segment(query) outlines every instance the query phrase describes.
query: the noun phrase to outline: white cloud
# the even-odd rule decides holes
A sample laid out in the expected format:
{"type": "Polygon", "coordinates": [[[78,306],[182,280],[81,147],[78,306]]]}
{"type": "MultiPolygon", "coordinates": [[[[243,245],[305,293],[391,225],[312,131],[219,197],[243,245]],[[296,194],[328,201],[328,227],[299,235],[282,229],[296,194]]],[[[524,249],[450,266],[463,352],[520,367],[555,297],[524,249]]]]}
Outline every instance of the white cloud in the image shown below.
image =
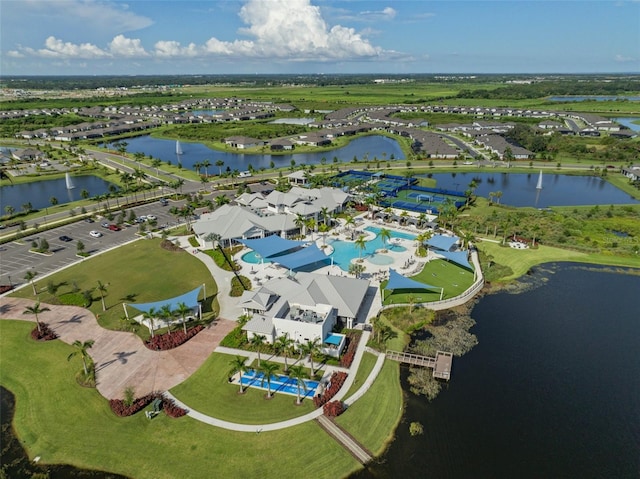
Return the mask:
{"type": "Polygon", "coordinates": [[[7,56],[13,58],[24,58],[25,56],[24,54],[20,52],[15,50],[12,50],[7,52],[7,56]]]}
{"type": "Polygon", "coordinates": [[[391,7],[386,7],[382,10],[378,11],[364,11],[359,13],[359,17],[369,20],[391,20],[395,18],[397,14],[397,11],[391,7]]]}
{"type": "MultiPolygon", "coordinates": [[[[76,44],[62,41],[54,36],[48,38],[43,49],[18,47],[15,54],[64,59],[134,58],[155,57],[160,59],[179,58],[216,58],[263,60],[296,61],[364,60],[388,56],[398,56],[397,52],[387,51],[373,45],[365,37],[365,33],[340,25],[329,26],[323,18],[320,8],[311,4],[311,0],[246,0],[239,12],[239,16],[246,26],[237,33],[247,38],[227,41],[212,37],[203,44],[190,43],[185,45],[175,40],[160,40],[155,43],[152,50],[146,50],[139,39],[128,38],[121,34],[116,35],[104,49],[90,43],[76,44]]],[[[124,23],[126,16],[119,17],[115,14],[125,13],[121,9],[115,10],[107,4],[78,0],[70,0],[70,3],[90,9],[105,9],[124,23]]],[[[394,18],[397,12],[389,6],[378,12],[369,12],[388,18],[394,18]]],[[[130,26],[145,24],[135,16],[130,22],[130,26]]],[[[40,0],[26,0],[37,4],[40,0]]]]}
{"type": "Polygon", "coordinates": [[[140,40],[127,38],[122,35],[118,35],[109,43],[109,52],[115,57],[119,57],[132,58],[149,56],[142,45],[140,40]]]}
{"type": "Polygon", "coordinates": [[[634,62],[636,58],[624,56],[620,54],[616,54],[614,58],[616,62],[621,62],[625,63],[630,62],[634,62]]]}

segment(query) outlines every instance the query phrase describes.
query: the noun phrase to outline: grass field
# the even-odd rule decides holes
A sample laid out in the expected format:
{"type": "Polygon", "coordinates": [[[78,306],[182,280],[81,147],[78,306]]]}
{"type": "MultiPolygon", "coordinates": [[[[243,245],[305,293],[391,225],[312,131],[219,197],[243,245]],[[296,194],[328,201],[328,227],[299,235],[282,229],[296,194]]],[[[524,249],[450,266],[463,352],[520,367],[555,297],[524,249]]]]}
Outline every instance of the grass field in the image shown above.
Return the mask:
{"type": "MultiPolygon", "coordinates": [[[[74,380],[78,364],[65,360],[74,348],[59,341],[36,343],[28,337],[33,325],[27,322],[2,320],[0,324],[0,346],[2,353],[2,367],[0,371],[0,383],[16,395],[15,429],[20,440],[32,458],[39,455],[43,464],[64,463],[123,474],[136,479],[157,479],[231,477],[294,479],[308,477],[332,479],[346,476],[360,467],[348,453],[313,422],[275,432],[249,433],[232,432],[209,426],[186,417],[173,419],[161,414],[149,422],[142,413],[128,418],[119,418],[112,413],[106,400],[93,389],[82,389],[74,380]]],[[[369,419],[362,414],[374,414],[368,409],[345,413],[354,416],[354,423],[366,423],[369,419]]],[[[392,429],[380,429],[376,430],[384,439],[392,429]]],[[[398,388],[382,395],[401,395],[398,388]]]]}
{"type": "MultiPolygon", "coordinates": [[[[411,296],[414,303],[430,302],[440,300],[440,288],[444,287],[444,292],[443,299],[445,299],[457,296],[470,287],[474,280],[474,273],[467,269],[445,260],[441,259],[437,259],[428,262],[420,273],[410,278],[437,288],[433,290],[417,290],[413,291],[399,290],[396,292],[385,292],[385,297],[384,304],[395,304],[408,303],[411,296]]],[[[383,282],[382,287],[386,286],[387,282],[383,282]]]]}
{"type": "Polygon", "coordinates": [[[372,370],[376,362],[377,358],[376,356],[366,351],[363,356],[354,381],[344,397],[345,401],[360,388],[367,378],[372,370]]]}
{"type": "MultiPolygon", "coordinates": [[[[107,286],[105,301],[107,309],[103,313],[99,292],[92,291],[93,302],[89,308],[99,318],[99,324],[108,329],[118,330],[122,328],[124,312],[121,303],[144,303],[173,297],[187,292],[205,283],[207,296],[202,309],[211,317],[212,301],[217,293],[217,286],[209,271],[202,262],[183,251],[171,252],[161,248],[159,239],[152,240],[140,240],[96,256],[40,280],[36,277],[35,283],[39,298],[44,303],[60,303],[59,296],[73,291],[75,283],[80,290],[95,289],[98,280],[107,286]],[[59,287],[55,295],[49,292],[47,286],[49,282],[59,287]]],[[[32,288],[26,287],[11,294],[18,297],[33,298],[32,288]]],[[[145,327],[138,331],[144,339],[148,333],[145,327]]],[[[217,315],[217,301],[213,306],[217,315]]]]}

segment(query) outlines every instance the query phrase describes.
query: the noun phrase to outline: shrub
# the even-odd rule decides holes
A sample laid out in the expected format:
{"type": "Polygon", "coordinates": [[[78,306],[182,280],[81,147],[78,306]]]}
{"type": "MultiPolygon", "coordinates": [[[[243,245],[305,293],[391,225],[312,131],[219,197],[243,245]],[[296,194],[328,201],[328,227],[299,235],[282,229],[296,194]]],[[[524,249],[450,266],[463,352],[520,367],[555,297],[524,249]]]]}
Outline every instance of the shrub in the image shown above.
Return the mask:
{"type": "Polygon", "coordinates": [[[186,415],[187,411],[175,404],[175,402],[171,399],[167,399],[163,397],[163,409],[166,415],[170,417],[177,418],[186,415]]]}
{"type": "Polygon", "coordinates": [[[251,283],[250,279],[244,276],[237,276],[239,277],[234,276],[231,280],[231,284],[230,297],[236,297],[241,296],[245,290],[251,290],[251,283]]]}
{"type": "Polygon", "coordinates": [[[161,240],[160,247],[166,250],[174,252],[179,252],[177,251],[183,252],[184,250],[179,246],[173,243],[172,241],[166,239],[162,241],[161,240]]]}
{"type": "Polygon", "coordinates": [[[40,331],[37,327],[32,330],[31,335],[32,339],[39,341],[46,341],[58,339],[58,335],[45,323],[40,323],[40,331]]]}
{"type": "Polygon", "coordinates": [[[149,349],[157,351],[166,351],[177,347],[183,344],[193,337],[202,330],[204,329],[204,325],[198,325],[187,330],[186,336],[183,330],[177,331],[170,334],[166,333],[160,335],[156,335],[145,342],[145,346],[149,349]]]}
{"type": "Polygon", "coordinates": [[[323,412],[325,416],[332,417],[336,417],[343,413],[346,409],[343,402],[337,400],[335,401],[331,401],[324,404],[323,408],[323,412]]]}
{"type": "Polygon", "coordinates": [[[348,375],[347,373],[340,371],[333,373],[328,386],[321,395],[318,395],[313,398],[314,404],[317,408],[323,406],[333,398],[337,393],[340,389],[344,383],[348,375]]]}
{"type": "Polygon", "coordinates": [[[113,399],[109,400],[109,404],[113,412],[120,417],[125,417],[133,415],[146,407],[159,395],[155,394],[149,394],[147,395],[133,400],[129,406],[126,405],[126,399],[113,399]]]}
{"type": "Polygon", "coordinates": [[[350,367],[354,359],[357,348],[361,335],[359,332],[350,331],[347,335],[347,345],[346,350],[340,359],[340,366],[347,368],[350,367]]]}
{"type": "Polygon", "coordinates": [[[242,330],[242,326],[238,326],[231,331],[228,335],[224,337],[220,344],[221,346],[226,347],[233,348],[237,349],[242,348],[246,345],[247,341],[247,337],[246,333],[242,330]]]}

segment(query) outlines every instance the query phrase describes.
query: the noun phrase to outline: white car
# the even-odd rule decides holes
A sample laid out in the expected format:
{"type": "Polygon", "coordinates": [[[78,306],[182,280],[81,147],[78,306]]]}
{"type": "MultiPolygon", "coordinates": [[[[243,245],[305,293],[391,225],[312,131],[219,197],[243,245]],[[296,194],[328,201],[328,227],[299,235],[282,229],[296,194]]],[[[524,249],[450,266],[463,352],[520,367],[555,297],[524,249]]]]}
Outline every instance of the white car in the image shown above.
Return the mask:
{"type": "Polygon", "coordinates": [[[95,237],[93,238],[98,238],[104,235],[100,232],[95,230],[93,230],[89,232],[90,236],[95,237]]]}
{"type": "Polygon", "coordinates": [[[157,217],[154,215],[147,215],[146,218],[148,221],[153,221],[157,220],[157,217]]]}

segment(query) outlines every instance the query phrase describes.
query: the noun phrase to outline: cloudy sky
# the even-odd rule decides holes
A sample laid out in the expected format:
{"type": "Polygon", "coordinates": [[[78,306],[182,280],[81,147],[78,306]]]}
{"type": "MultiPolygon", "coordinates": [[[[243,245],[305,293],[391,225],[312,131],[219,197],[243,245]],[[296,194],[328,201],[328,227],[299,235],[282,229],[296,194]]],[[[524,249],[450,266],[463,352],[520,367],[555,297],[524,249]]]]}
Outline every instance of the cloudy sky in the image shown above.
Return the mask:
{"type": "Polygon", "coordinates": [[[215,0],[201,1],[113,0],[0,0],[0,68],[3,75],[77,74],[82,75],[183,73],[187,74],[244,73],[525,73],[640,72],[640,0],[500,0],[438,1],[416,0],[215,0]]]}

